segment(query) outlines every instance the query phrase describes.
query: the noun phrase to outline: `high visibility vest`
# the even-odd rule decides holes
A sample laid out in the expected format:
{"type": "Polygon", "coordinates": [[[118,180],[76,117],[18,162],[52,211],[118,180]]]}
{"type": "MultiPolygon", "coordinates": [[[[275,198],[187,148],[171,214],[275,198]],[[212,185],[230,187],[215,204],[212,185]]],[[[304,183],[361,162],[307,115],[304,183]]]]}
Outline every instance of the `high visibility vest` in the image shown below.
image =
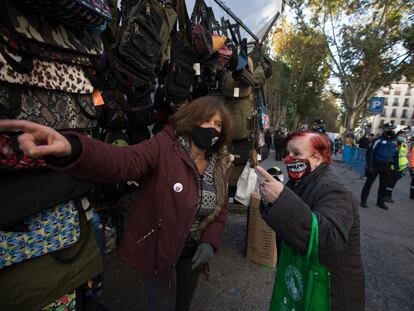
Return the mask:
{"type": "MultiPolygon", "coordinates": [[[[401,144],[398,151],[398,159],[399,171],[401,171],[405,170],[408,166],[408,158],[409,148],[408,144],[404,142],[405,143],[401,143],[401,144]]],[[[391,165],[391,169],[394,170],[394,167],[395,166],[391,165]]]]}

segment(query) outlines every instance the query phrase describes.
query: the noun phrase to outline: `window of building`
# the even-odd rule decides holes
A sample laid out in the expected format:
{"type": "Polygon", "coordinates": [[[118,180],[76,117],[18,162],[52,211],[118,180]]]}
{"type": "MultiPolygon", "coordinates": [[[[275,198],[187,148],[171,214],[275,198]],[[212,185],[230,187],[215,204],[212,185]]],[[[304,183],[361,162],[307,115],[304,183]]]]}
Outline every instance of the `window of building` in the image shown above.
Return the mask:
{"type": "Polygon", "coordinates": [[[405,98],[404,103],[404,107],[409,107],[410,106],[409,102],[409,98],[405,98]]]}
{"type": "Polygon", "coordinates": [[[396,113],[397,109],[393,109],[391,115],[391,117],[396,117],[396,113]]]}
{"type": "Polygon", "coordinates": [[[382,128],[384,124],[384,119],[381,119],[380,122],[379,127],[382,128]]]}
{"type": "Polygon", "coordinates": [[[405,121],[401,121],[400,124],[401,125],[405,126],[403,125],[405,125],[405,121]]]}
{"type": "Polygon", "coordinates": [[[389,87],[384,87],[383,90],[382,89],[384,95],[389,95],[390,94],[390,90],[389,87]]]}
{"type": "Polygon", "coordinates": [[[388,106],[388,99],[386,96],[384,99],[384,106],[388,106]]]}
{"type": "Polygon", "coordinates": [[[403,109],[403,111],[401,117],[404,118],[408,118],[407,111],[407,109],[403,109]]]}
{"type": "Polygon", "coordinates": [[[408,85],[406,93],[406,96],[410,96],[411,94],[411,87],[412,86],[408,85]]]}
{"type": "Polygon", "coordinates": [[[400,87],[398,86],[395,88],[394,95],[400,95],[401,93],[400,87]]]}
{"type": "Polygon", "coordinates": [[[386,111],[388,111],[384,108],[381,114],[382,117],[385,117],[386,115],[386,111]]]}
{"type": "Polygon", "coordinates": [[[398,98],[394,98],[393,106],[398,106],[399,104],[399,98],[397,97],[398,98]]]}

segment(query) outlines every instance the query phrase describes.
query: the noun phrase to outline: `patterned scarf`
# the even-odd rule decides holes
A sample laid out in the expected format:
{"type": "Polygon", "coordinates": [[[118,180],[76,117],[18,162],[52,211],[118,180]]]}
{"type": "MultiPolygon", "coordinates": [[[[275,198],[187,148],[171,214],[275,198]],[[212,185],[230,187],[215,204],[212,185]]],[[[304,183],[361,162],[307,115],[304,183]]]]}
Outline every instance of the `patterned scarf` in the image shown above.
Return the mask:
{"type": "Polygon", "coordinates": [[[178,142],[190,157],[194,165],[194,169],[197,179],[199,186],[198,206],[198,210],[190,230],[190,238],[192,238],[194,233],[197,229],[200,222],[215,209],[216,204],[217,200],[216,193],[216,189],[214,181],[214,169],[216,164],[217,158],[216,152],[209,157],[207,166],[204,172],[204,174],[200,174],[195,164],[193,157],[191,153],[191,148],[188,139],[182,136],[178,136],[178,142]]]}

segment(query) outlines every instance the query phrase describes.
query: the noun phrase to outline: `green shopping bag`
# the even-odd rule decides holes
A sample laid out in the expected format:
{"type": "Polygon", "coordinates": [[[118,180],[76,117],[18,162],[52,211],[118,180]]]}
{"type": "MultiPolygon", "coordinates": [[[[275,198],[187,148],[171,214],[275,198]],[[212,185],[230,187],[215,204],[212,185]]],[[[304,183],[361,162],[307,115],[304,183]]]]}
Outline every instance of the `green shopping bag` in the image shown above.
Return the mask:
{"type": "Polygon", "coordinates": [[[319,264],[318,249],[318,223],[316,215],[312,212],[312,227],[306,256],[301,255],[291,247],[282,242],[279,259],[270,307],[269,311],[330,311],[330,274],[328,270],[319,264]]]}

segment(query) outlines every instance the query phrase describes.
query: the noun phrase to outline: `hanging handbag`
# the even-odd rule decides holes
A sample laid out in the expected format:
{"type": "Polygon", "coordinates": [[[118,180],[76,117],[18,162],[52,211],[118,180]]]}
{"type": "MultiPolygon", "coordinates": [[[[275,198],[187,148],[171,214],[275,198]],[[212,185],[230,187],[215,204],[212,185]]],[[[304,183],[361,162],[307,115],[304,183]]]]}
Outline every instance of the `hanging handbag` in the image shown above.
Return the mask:
{"type": "Polygon", "coordinates": [[[62,49],[70,51],[78,54],[90,56],[98,56],[103,54],[103,47],[102,40],[98,32],[89,31],[85,29],[73,29],[62,24],[52,23],[42,16],[33,11],[23,10],[16,6],[13,1],[0,0],[0,24],[5,24],[8,30],[14,33],[14,37],[24,44],[28,41],[50,46],[58,50],[62,49]]]}
{"type": "Polygon", "coordinates": [[[0,83],[0,118],[9,118],[32,121],[58,129],[91,129],[97,127],[97,122],[95,109],[92,94],[79,94],[69,93],[19,85],[6,83],[0,83]]]}
{"type": "Polygon", "coordinates": [[[226,99],[225,104],[229,111],[233,121],[234,129],[232,139],[237,140],[244,139],[248,137],[252,131],[253,127],[253,114],[254,108],[252,96],[251,94],[250,96],[245,98],[239,99],[226,99]]]}
{"type": "Polygon", "coordinates": [[[69,26],[79,28],[93,28],[101,26],[111,20],[111,14],[107,0],[19,0],[21,5],[32,9],[43,15],[51,18],[58,22],[67,24],[69,26]]]}
{"type": "Polygon", "coordinates": [[[193,26],[192,31],[192,38],[194,47],[198,55],[199,60],[202,61],[206,59],[211,55],[213,50],[212,31],[213,13],[205,3],[204,0],[196,0],[191,17],[191,21],[193,26]]]}
{"type": "Polygon", "coordinates": [[[119,33],[120,35],[118,49],[119,57],[129,65],[133,71],[137,72],[144,80],[154,84],[155,80],[155,70],[159,61],[162,43],[160,35],[163,24],[167,22],[163,6],[156,0],[141,0],[137,1],[124,1],[122,9],[122,24],[119,33]]]}
{"type": "Polygon", "coordinates": [[[191,87],[193,83],[195,72],[192,65],[196,62],[197,54],[192,43],[191,25],[184,0],[177,0],[177,9],[179,30],[174,32],[172,48],[171,61],[168,70],[166,84],[167,97],[169,101],[178,104],[190,97],[191,87]]]}
{"type": "Polygon", "coordinates": [[[249,86],[245,86],[241,85],[240,81],[234,79],[233,74],[230,70],[224,74],[222,81],[223,95],[227,98],[245,98],[250,96],[252,92],[252,88],[249,84],[249,86]]]}
{"type": "Polygon", "coordinates": [[[312,225],[307,252],[305,256],[301,255],[290,246],[282,241],[281,250],[278,262],[276,275],[272,298],[269,310],[272,311],[286,310],[307,311],[328,311],[331,309],[330,282],[330,274],[326,267],[319,265],[318,248],[318,240],[319,236],[318,225],[318,221],[316,216],[312,211],[312,225]]]}
{"type": "Polygon", "coordinates": [[[0,187],[0,195],[2,202],[2,208],[0,208],[0,229],[21,221],[25,218],[33,215],[64,202],[83,195],[88,192],[91,186],[90,181],[80,180],[69,175],[57,172],[47,168],[35,168],[31,169],[1,170],[0,187]],[[9,206],[14,208],[5,208],[9,206]]]}
{"type": "Polygon", "coordinates": [[[0,269],[11,265],[20,263],[23,261],[38,257],[70,246],[78,241],[80,236],[79,214],[74,201],[72,200],[46,210],[36,215],[24,219],[23,224],[25,230],[14,231],[10,230],[0,230],[0,269]]]}
{"type": "Polygon", "coordinates": [[[9,83],[33,86],[46,89],[62,91],[72,93],[84,94],[93,92],[94,88],[91,82],[85,74],[84,69],[79,66],[33,59],[33,69],[26,74],[21,74],[15,71],[13,67],[9,64],[3,56],[6,54],[15,59],[20,57],[4,48],[2,52],[0,49],[0,81],[10,82],[9,83]]]}

